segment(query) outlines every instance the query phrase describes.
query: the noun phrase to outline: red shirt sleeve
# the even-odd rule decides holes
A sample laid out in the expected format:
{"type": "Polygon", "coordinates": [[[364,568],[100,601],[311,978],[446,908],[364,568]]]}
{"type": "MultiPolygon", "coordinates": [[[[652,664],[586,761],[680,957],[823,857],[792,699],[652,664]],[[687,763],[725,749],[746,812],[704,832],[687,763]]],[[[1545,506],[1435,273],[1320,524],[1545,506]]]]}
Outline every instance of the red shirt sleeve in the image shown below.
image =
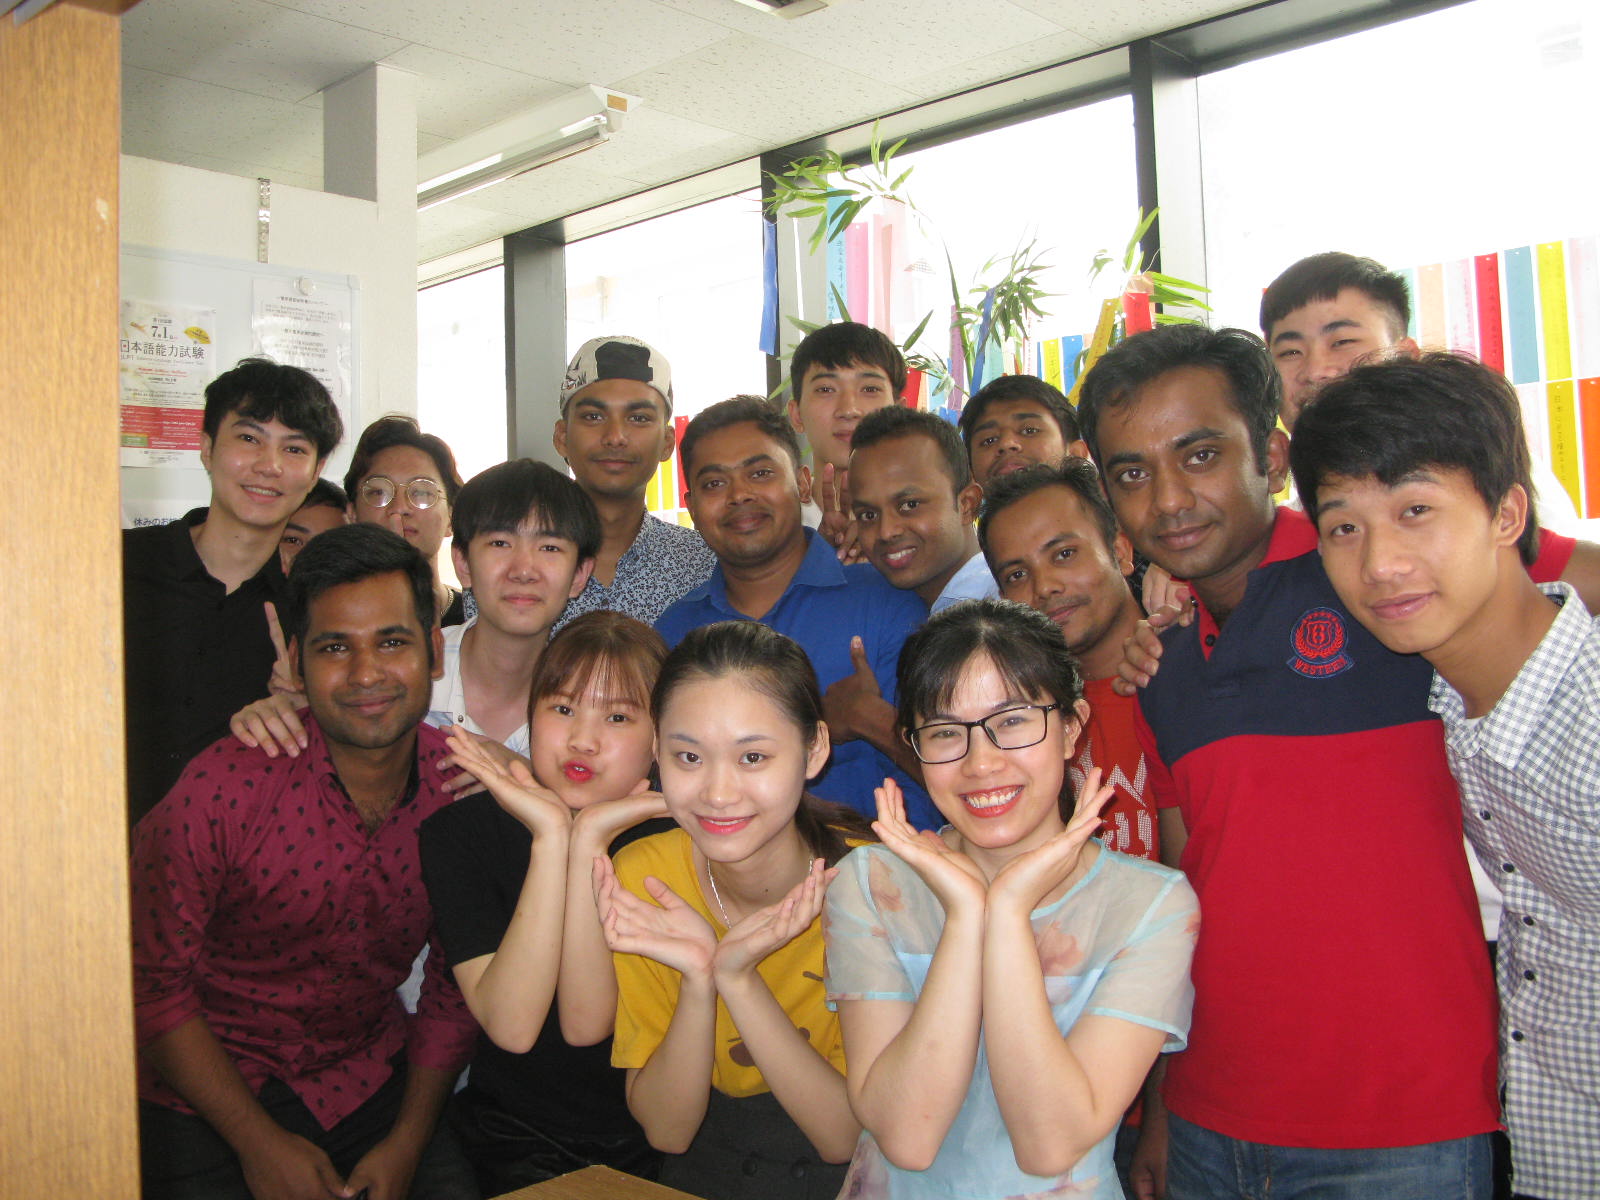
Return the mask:
{"type": "Polygon", "coordinates": [[[1534,563],[1528,567],[1528,573],[1535,583],[1548,583],[1557,581],[1565,571],[1572,557],[1577,539],[1541,528],[1539,532],[1539,543],[1538,554],[1534,563]]]}

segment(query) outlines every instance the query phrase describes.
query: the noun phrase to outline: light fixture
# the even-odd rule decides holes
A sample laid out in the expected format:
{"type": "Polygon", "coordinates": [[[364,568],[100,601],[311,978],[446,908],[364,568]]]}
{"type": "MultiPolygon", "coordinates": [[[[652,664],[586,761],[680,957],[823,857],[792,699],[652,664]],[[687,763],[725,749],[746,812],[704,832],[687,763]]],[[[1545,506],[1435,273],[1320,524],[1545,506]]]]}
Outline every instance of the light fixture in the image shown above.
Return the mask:
{"type": "Polygon", "coordinates": [[[790,19],[805,15],[827,7],[828,0],[734,0],[734,2],[777,16],[790,19]]]}
{"type": "Polygon", "coordinates": [[[622,124],[628,112],[643,103],[640,98],[593,85],[586,85],[527,112],[478,131],[418,157],[418,207],[420,211],[479,190],[604,143],[622,124]]]}

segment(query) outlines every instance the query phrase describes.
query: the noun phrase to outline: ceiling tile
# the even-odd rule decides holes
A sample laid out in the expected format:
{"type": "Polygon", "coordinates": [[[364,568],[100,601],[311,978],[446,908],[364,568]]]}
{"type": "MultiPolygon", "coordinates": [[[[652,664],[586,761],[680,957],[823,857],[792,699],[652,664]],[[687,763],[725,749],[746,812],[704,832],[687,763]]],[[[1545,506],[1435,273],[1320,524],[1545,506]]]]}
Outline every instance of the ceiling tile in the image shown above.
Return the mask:
{"type": "Polygon", "coordinates": [[[134,7],[122,18],[124,64],[280,100],[297,101],[404,47],[402,40],[353,28],[258,0],[154,0],[134,7]]]}
{"type": "Polygon", "coordinates": [[[525,73],[574,85],[591,82],[611,85],[619,77],[679,57],[726,35],[726,28],[666,9],[654,0],[541,0],[533,5],[512,0],[290,0],[286,1],[299,10],[525,73]]]}
{"type": "Polygon", "coordinates": [[[926,99],[936,99],[959,91],[1008,78],[1100,50],[1100,46],[1076,33],[1059,32],[1011,48],[968,60],[957,65],[922,75],[899,78],[898,83],[926,99]]]}
{"type": "Polygon", "coordinates": [[[1141,0],[1136,4],[1114,5],[1083,3],[1078,0],[1008,0],[1013,4],[1027,9],[1103,47],[1122,44],[1144,36],[1162,32],[1250,6],[1237,0],[1141,0]]]}
{"type": "MultiPolygon", "coordinates": [[[[975,20],[973,0],[842,0],[825,9],[789,21],[745,9],[737,24],[741,32],[777,46],[868,77],[898,82],[903,78],[951,68],[965,61],[1062,32],[1061,23],[1003,0],[991,0],[983,6],[982,20],[975,20]]],[[[729,0],[663,0],[672,7],[706,17],[712,11],[743,9],[729,0]]],[[[811,80],[824,83],[827,75],[811,80]]]]}
{"type": "Polygon", "coordinates": [[[674,172],[672,164],[682,162],[706,163],[708,157],[718,160],[710,165],[718,165],[760,153],[763,146],[758,140],[730,134],[725,129],[682,118],[646,105],[629,114],[623,127],[605,145],[583,154],[581,165],[587,168],[630,177],[655,177],[660,170],[675,178],[705,167],[698,164],[674,172]]]}
{"type": "Polygon", "coordinates": [[[616,88],[639,95],[660,110],[718,127],[775,146],[845,125],[869,115],[901,108],[916,99],[911,93],[875,78],[840,69],[818,59],[785,50],[747,35],[736,34],[669,64],[616,82],[616,88]]]}
{"type": "Polygon", "coordinates": [[[218,86],[129,67],[123,71],[123,148],[127,153],[181,163],[192,163],[192,156],[206,154],[251,164],[245,173],[253,175],[289,171],[321,178],[321,114],[309,106],[264,98],[218,86]]]}
{"type": "Polygon", "coordinates": [[[418,78],[418,117],[420,130],[454,140],[569,92],[567,84],[420,45],[410,45],[383,60],[387,63],[414,73],[418,78]]]}

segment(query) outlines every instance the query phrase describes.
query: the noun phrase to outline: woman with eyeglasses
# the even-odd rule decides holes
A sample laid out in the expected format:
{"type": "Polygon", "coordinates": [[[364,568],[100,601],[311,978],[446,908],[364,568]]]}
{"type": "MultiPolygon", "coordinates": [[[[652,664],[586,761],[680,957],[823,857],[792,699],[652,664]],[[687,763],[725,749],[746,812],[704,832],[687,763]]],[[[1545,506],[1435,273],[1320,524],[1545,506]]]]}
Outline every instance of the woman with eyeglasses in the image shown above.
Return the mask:
{"type": "Polygon", "coordinates": [[[450,513],[463,483],[450,447],[438,436],[424,433],[413,418],[395,413],[377,419],[362,432],[343,483],[350,500],[350,516],[353,521],[382,525],[403,536],[435,566],[436,609],[442,626],[463,625],[472,615],[461,592],[444,584],[439,577],[439,554],[445,538],[451,534],[450,513]]]}
{"type": "Polygon", "coordinates": [[[1111,1158],[1115,1129],[1160,1052],[1184,1048],[1192,1001],[1188,970],[1199,919],[1194,893],[1180,872],[1107,850],[1091,838],[1112,792],[1092,769],[1076,804],[1065,768],[1087,710],[1076,665],[1053,621],[1017,603],[980,599],[944,609],[906,641],[898,664],[898,724],[923,766],[926,787],[948,824],[937,834],[912,829],[893,781],[877,790],[879,846],[862,847],[845,858],[826,898],[828,993],[838,1010],[849,1068],[846,1091],[863,1130],[842,1195],[857,1197],[1123,1196],[1111,1158]]]}

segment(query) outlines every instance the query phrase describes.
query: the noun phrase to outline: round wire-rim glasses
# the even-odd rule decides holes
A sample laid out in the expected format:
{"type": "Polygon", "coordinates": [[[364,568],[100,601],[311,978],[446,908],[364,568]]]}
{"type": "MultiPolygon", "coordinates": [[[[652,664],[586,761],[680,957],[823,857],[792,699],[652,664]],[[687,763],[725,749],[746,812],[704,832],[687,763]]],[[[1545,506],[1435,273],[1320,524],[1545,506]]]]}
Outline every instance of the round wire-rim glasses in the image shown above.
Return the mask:
{"type": "Polygon", "coordinates": [[[974,728],[981,728],[994,746],[1002,750],[1016,750],[1033,746],[1044,740],[1048,729],[1048,713],[1063,707],[1058,703],[1019,705],[1003,709],[977,721],[943,721],[933,722],[908,730],[906,739],[920,761],[928,766],[958,761],[969,753],[971,733],[974,728]]]}
{"type": "Polygon", "coordinates": [[[424,510],[432,507],[440,501],[444,494],[438,483],[427,477],[417,477],[407,481],[402,489],[390,477],[374,474],[361,482],[358,494],[360,499],[373,507],[382,508],[389,506],[401,489],[412,507],[424,510]]]}

